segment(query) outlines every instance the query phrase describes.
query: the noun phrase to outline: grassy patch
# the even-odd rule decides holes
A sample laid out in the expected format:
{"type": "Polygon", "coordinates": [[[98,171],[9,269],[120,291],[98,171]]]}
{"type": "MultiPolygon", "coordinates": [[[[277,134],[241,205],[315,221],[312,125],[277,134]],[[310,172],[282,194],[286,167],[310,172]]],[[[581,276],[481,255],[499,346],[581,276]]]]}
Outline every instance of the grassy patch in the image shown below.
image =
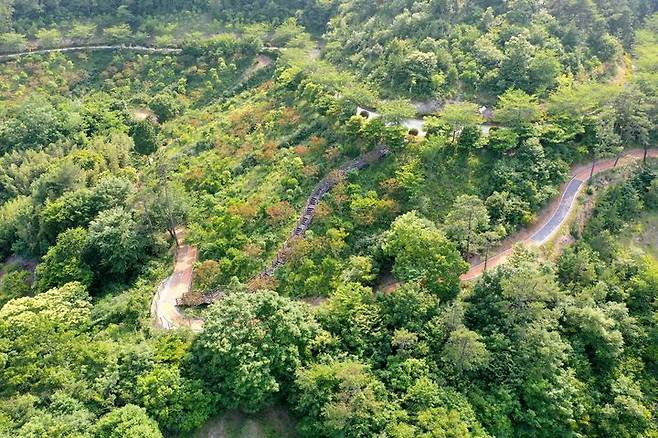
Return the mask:
{"type": "Polygon", "coordinates": [[[640,253],[643,255],[648,255],[657,260],[658,260],[658,210],[645,213],[627,227],[620,239],[621,246],[629,249],[633,253],[640,253]]]}

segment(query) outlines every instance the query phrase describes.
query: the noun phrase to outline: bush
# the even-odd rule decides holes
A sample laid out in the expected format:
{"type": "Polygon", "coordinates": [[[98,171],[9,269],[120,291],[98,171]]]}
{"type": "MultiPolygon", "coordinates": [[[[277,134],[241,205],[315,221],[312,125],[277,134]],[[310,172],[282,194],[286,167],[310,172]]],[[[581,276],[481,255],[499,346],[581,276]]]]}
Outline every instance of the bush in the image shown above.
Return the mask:
{"type": "Polygon", "coordinates": [[[93,436],[97,438],[162,438],[162,435],[155,421],[149,417],[143,408],[133,405],[126,405],[107,414],[100,419],[93,428],[93,436]]]}

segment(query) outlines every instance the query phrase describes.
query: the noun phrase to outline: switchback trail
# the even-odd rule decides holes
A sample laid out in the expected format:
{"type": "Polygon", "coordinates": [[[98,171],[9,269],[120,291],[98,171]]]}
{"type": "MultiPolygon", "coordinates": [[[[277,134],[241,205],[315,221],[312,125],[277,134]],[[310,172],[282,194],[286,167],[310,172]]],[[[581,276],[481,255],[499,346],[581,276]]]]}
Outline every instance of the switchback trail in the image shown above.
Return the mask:
{"type": "MultiPolygon", "coordinates": [[[[177,253],[174,274],[162,283],[154,299],[152,310],[158,326],[166,329],[182,327],[188,327],[197,332],[203,329],[203,320],[187,318],[180,311],[178,305],[188,305],[209,304],[218,300],[225,295],[220,289],[210,294],[193,297],[189,295],[192,278],[193,265],[196,260],[196,249],[189,246],[181,246],[177,253]]],[[[574,205],[578,194],[589,178],[592,171],[592,163],[573,168],[571,178],[562,188],[559,199],[552,203],[540,217],[546,219],[508,239],[504,247],[487,261],[487,268],[493,268],[503,263],[511,253],[514,245],[518,243],[540,246],[550,240],[565,222],[574,205]]],[[[382,146],[345,164],[321,180],[315,187],[308,199],[295,227],[269,267],[256,277],[271,277],[277,268],[283,265],[288,259],[293,242],[303,236],[309,227],[321,198],[340,182],[348,172],[361,169],[389,154],[389,148],[382,146]]],[[[642,159],[645,151],[636,149],[625,152],[616,165],[620,167],[642,159]]],[[[484,272],[484,262],[475,265],[461,277],[462,281],[474,280],[484,272]]],[[[616,159],[600,160],[594,167],[593,175],[614,168],[616,159]]],[[[658,157],[658,149],[653,149],[648,152],[648,157],[658,157]]]]}
{"type": "MultiPolygon", "coordinates": [[[[158,326],[165,328],[187,326],[198,332],[202,329],[203,320],[188,318],[181,314],[176,305],[184,304],[191,285],[193,265],[197,255],[196,248],[185,245],[178,248],[176,256],[173,274],[161,284],[153,300],[152,312],[158,326]]],[[[503,263],[510,254],[515,243],[523,243],[539,246],[547,242],[562,226],[572,209],[577,196],[584,184],[589,178],[592,163],[574,169],[571,174],[572,178],[562,189],[559,201],[553,203],[542,216],[548,218],[508,239],[502,249],[487,260],[487,268],[492,268],[503,263]]],[[[348,171],[360,169],[388,154],[389,150],[385,147],[380,147],[346,164],[320,181],[308,199],[297,225],[269,267],[257,277],[269,277],[286,261],[292,242],[303,235],[309,227],[321,197],[333,188],[348,171]]],[[[163,48],[134,45],[82,45],[58,48],[31,50],[0,55],[0,62],[17,59],[27,55],[93,50],[116,50],[139,51],[151,53],[181,53],[183,49],[170,47],[163,48]]],[[[460,278],[464,281],[475,279],[485,271],[485,262],[474,265],[460,278]]],[[[642,158],[644,152],[640,150],[630,150],[617,163],[623,165],[642,158]]],[[[407,119],[402,124],[409,129],[416,129],[422,136],[423,132],[423,119],[407,119]]],[[[609,159],[598,162],[594,169],[594,174],[613,168],[616,159],[609,159]]],[[[202,297],[202,302],[213,302],[223,296],[222,291],[202,297]]],[[[658,150],[653,149],[648,152],[648,156],[654,157],[658,156],[658,150]]],[[[378,116],[377,112],[369,111],[368,118],[378,116]]],[[[263,50],[283,50],[277,47],[268,47],[263,50]]],[[[488,131],[489,125],[483,123],[482,130],[488,131]]],[[[358,113],[364,109],[358,108],[358,113]]]]}
{"type": "MultiPolygon", "coordinates": [[[[574,168],[570,174],[571,178],[562,188],[559,199],[548,206],[546,211],[539,216],[543,218],[538,223],[506,240],[504,246],[493,256],[487,260],[487,269],[493,268],[503,263],[512,252],[515,244],[520,243],[536,246],[540,246],[548,242],[561,228],[572,210],[578,195],[589,179],[592,171],[592,162],[574,168]]],[[[624,153],[616,166],[620,167],[643,159],[644,151],[639,149],[633,149],[624,153]]],[[[461,277],[462,281],[472,280],[480,276],[485,271],[485,262],[474,265],[466,274],[461,277]]],[[[616,158],[597,161],[592,174],[597,174],[615,167],[616,158]]],[[[652,149],[647,152],[647,157],[658,157],[658,149],[652,149]]]]}
{"type": "MultiPolygon", "coordinates": [[[[181,245],[176,252],[173,274],[161,283],[154,297],[151,308],[151,313],[157,328],[168,329],[186,327],[196,332],[203,331],[203,319],[190,318],[181,313],[178,305],[190,305],[209,304],[222,298],[225,294],[221,289],[206,295],[191,296],[190,291],[193,275],[194,264],[197,259],[197,249],[188,245],[181,245]]],[[[289,255],[291,246],[295,240],[302,237],[309,227],[321,198],[340,182],[351,171],[359,170],[391,153],[386,146],[380,146],[375,149],[364,154],[359,157],[344,164],[321,180],[316,186],[307,200],[295,227],[286,241],[269,266],[256,277],[271,277],[277,268],[284,264],[289,255]]]]}

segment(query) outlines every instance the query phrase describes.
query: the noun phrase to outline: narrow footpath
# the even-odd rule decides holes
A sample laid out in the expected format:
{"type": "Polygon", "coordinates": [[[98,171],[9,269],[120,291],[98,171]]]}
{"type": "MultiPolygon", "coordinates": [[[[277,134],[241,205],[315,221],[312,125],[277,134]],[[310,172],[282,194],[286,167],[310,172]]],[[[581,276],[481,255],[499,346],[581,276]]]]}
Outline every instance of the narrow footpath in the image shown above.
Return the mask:
{"type": "Polygon", "coordinates": [[[188,245],[181,245],[176,252],[174,267],[174,272],[165,280],[160,285],[154,297],[152,304],[151,311],[154,321],[156,327],[164,329],[172,329],[181,327],[185,327],[189,328],[195,332],[200,332],[203,328],[203,319],[190,318],[182,314],[177,304],[177,300],[181,298],[189,291],[191,287],[194,263],[197,261],[197,249],[188,245]]]}
{"type": "MultiPolygon", "coordinates": [[[[197,249],[186,244],[177,249],[174,266],[174,273],[161,283],[154,297],[151,310],[156,326],[166,329],[181,327],[188,327],[197,333],[203,329],[203,320],[185,317],[180,311],[177,304],[183,301],[185,295],[190,291],[194,264],[197,258],[197,249]]],[[[487,269],[493,268],[503,263],[511,253],[517,243],[540,246],[549,241],[563,225],[573,208],[578,195],[590,176],[591,164],[576,167],[571,174],[571,178],[562,188],[559,200],[551,204],[539,217],[548,218],[506,240],[504,246],[494,255],[487,260],[487,269]]],[[[309,197],[297,224],[290,237],[269,267],[260,276],[271,276],[278,267],[285,263],[288,248],[293,239],[303,236],[312,221],[316,207],[321,197],[336,185],[335,178],[352,170],[358,170],[390,153],[384,146],[348,163],[337,170],[337,175],[329,176],[320,182],[309,197]]],[[[182,53],[181,48],[162,48],[132,45],[88,45],[46,49],[38,49],[0,55],[0,62],[12,60],[28,55],[93,50],[125,50],[155,53],[182,53]]],[[[616,165],[621,166],[643,159],[644,150],[635,149],[626,152],[616,165]]],[[[480,276],[485,270],[485,262],[474,265],[461,277],[462,281],[472,280],[480,276]]],[[[408,119],[401,122],[404,127],[417,130],[420,135],[424,134],[422,119],[408,119]]],[[[593,175],[614,168],[615,159],[599,161],[595,166],[593,175]]],[[[648,150],[648,157],[658,157],[658,149],[648,150]]],[[[369,110],[368,118],[380,117],[378,113],[369,110]]],[[[484,124],[481,127],[486,133],[491,126],[484,124]]],[[[259,59],[257,68],[262,68],[264,61],[259,59]]],[[[271,46],[269,50],[283,50],[271,46]]],[[[362,112],[364,108],[358,108],[357,113],[362,112]]]]}
{"type": "MultiPolygon", "coordinates": [[[[592,166],[591,163],[573,168],[571,178],[562,188],[559,199],[552,203],[540,216],[543,220],[507,239],[504,246],[487,261],[487,269],[492,269],[504,262],[512,252],[515,245],[519,243],[536,246],[540,246],[548,242],[561,228],[575,205],[578,195],[589,179],[592,166]]],[[[191,289],[193,267],[197,257],[197,249],[183,244],[177,251],[173,274],[162,282],[153,300],[152,312],[157,326],[164,329],[187,327],[198,333],[203,329],[203,320],[199,319],[189,318],[182,314],[177,304],[182,302],[191,289]]],[[[308,200],[298,221],[289,238],[270,266],[260,275],[268,276],[273,274],[275,270],[285,262],[289,246],[294,238],[302,237],[310,225],[313,218],[315,208],[322,196],[330,191],[337,184],[339,174],[326,178],[317,184],[308,200]]],[[[382,146],[357,159],[347,163],[338,169],[338,174],[360,169],[388,154],[389,150],[382,146]]],[[[617,167],[622,167],[643,159],[644,150],[635,149],[626,152],[618,161],[617,167]]],[[[461,277],[462,282],[477,279],[484,271],[484,262],[475,265],[461,277]]],[[[600,160],[594,167],[594,175],[613,168],[617,159],[600,160]]],[[[648,150],[647,157],[658,157],[658,149],[648,150]]],[[[223,294],[215,294],[215,299],[211,296],[207,303],[214,301],[223,294]]]]}
{"type": "MultiPolygon", "coordinates": [[[[151,313],[156,327],[164,329],[172,329],[186,326],[196,332],[203,331],[203,319],[188,318],[180,310],[179,305],[185,303],[191,288],[194,264],[197,259],[197,249],[188,245],[182,245],[178,248],[175,259],[173,274],[160,284],[152,302],[151,313]]],[[[386,146],[380,146],[346,163],[323,179],[317,184],[307,200],[295,227],[270,265],[257,276],[262,277],[272,276],[277,268],[284,264],[290,251],[290,247],[295,239],[302,237],[310,226],[320,199],[344,178],[348,172],[362,169],[372,163],[381,159],[391,153],[386,146]]],[[[209,304],[220,299],[224,296],[223,291],[219,290],[204,296],[195,304],[209,304]]]]}

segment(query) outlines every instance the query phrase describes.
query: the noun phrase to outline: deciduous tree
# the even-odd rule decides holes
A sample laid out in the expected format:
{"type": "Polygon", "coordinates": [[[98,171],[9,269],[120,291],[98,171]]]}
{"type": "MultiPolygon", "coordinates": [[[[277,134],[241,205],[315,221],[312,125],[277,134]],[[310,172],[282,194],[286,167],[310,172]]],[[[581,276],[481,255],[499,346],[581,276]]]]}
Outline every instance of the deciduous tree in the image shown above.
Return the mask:
{"type": "Polygon", "coordinates": [[[317,331],[317,326],[305,307],[269,291],[261,291],[257,293],[233,293],[211,307],[205,319],[204,330],[195,343],[193,363],[198,376],[204,380],[209,391],[216,394],[222,406],[230,408],[239,408],[249,412],[254,412],[268,405],[280,394],[284,394],[291,379],[293,370],[304,362],[309,357],[307,348],[317,331]]]}
{"type": "Polygon", "coordinates": [[[393,272],[398,279],[405,281],[419,281],[429,290],[437,294],[444,299],[451,299],[458,293],[460,284],[459,276],[467,271],[467,265],[461,258],[455,247],[436,226],[429,221],[420,217],[413,211],[397,218],[385,235],[383,247],[384,252],[394,259],[393,272]]]}

